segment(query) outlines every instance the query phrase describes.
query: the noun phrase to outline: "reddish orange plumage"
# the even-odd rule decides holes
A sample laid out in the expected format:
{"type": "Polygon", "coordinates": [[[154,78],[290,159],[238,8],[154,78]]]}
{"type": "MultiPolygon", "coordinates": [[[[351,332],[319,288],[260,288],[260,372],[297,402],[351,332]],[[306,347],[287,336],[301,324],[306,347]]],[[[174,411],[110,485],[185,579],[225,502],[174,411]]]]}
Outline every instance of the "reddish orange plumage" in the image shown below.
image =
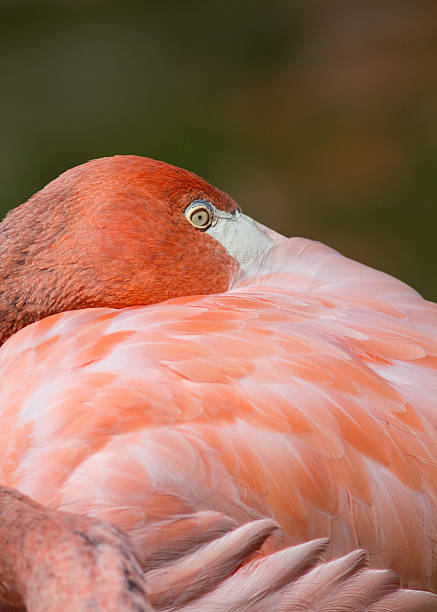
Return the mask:
{"type": "Polygon", "coordinates": [[[0,342],[25,325],[54,313],[72,309],[104,306],[117,308],[160,301],[179,295],[213,293],[227,289],[236,264],[222,246],[208,235],[197,231],[187,223],[181,213],[190,202],[200,197],[206,198],[223,210],[232,211],[237,207],[231,198],[192,173],[169,165],[133,156],[119,156],[95,160],[67,171],[18,208],[11,211],[0,225],[0,342]]]}

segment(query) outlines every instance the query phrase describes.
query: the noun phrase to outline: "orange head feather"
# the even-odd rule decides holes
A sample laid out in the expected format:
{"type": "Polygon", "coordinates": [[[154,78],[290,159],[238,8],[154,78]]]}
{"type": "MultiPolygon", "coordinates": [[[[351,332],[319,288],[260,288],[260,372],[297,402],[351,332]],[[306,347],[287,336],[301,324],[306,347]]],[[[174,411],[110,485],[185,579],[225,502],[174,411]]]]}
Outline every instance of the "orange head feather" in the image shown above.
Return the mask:
{"type": "Polygon", "coordinates": [[[135,156],[116,156],[94,160],[67,171],[6,216],[0,226],[0,343],[23,326],[56,312],[89,307],[123,307],[148,304],[183,295],[212,293],[226,290],[237,264],[222,245],[209,235],[194,228],[184,216],[184,209],[195,199],[206,199],[219,209],[231,212],[237,207],[230,197],[191,172],[158,161],[135,156]]]}

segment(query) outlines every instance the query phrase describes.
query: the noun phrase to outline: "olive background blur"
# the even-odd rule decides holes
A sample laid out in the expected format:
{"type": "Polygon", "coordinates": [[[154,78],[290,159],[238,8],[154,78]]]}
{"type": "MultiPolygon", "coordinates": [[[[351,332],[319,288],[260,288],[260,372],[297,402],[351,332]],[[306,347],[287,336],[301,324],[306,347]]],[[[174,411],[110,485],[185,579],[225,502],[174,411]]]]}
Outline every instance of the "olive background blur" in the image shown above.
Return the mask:
{"type": "Polygon", "coordinates": [[[1,214],[20,203],[62,171],[92,158],[119,153],[132,153],[161,159],[194,171],[233,195],[248,214],[287,235],[303,235],[329,244],[341,252],[405,280],[430,299],[437,299],[436,255],[437,197],[437,2],[433,0],[278,0],[206,1],[56,0],[50,1],[0,0],[0,122],[1,214]]]}

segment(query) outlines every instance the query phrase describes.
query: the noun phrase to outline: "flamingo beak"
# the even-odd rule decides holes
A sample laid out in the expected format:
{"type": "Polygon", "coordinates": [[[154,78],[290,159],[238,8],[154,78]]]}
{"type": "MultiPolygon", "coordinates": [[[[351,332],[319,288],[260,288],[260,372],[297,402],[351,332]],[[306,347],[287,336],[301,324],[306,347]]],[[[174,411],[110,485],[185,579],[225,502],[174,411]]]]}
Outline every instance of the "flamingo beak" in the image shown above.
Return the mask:
{"type": "Polygon", "coordinates": [[[236,210],[232,213],[221,211],[217,221],[205,231],[218,241],[237,262],[239,267],[239,278],[249,275],[249,270],[254,270],[254,265],[258,266],[275,242],[269,234],[266,228],[238,210],[236,210]]]}
{"type": "Polygon", "coordinates": [[[250,217],[237,210],[231,213],[221,211],[216,223],[215,223],[206,231],[223,245],[230,255],[238,262],[240,269],[244,272],[246,268],[254,262],[259,260],[274,244],[274,240],[270,237],[261,224],[259,224],[250,217]]]}

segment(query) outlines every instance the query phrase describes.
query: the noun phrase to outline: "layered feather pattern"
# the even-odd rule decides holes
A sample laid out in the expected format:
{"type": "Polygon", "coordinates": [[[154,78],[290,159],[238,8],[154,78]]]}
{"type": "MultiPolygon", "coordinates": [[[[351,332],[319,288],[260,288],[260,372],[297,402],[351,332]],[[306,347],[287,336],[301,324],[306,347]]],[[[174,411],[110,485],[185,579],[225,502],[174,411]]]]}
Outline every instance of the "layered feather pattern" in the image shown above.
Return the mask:
{"type": "Polygon", "coordinates": [[[107,519],[128,532],[147,555],[147,525],[199,511],[219,511],[240,523],[267,516],[278,522],[285,532],[282,544],[293,544],[328,536],[334,556],[343,555],[358,547],[366,550],[373,567],[390,567],[400,574],[404,585],[437,590],[436,527],[437,489],[437,444],[435,399],[437,395],[437,308],[400,281],[352,261],[321,244],[300,238],[278,239],[275,248],[247,276],[238,278],[228,293],[175,299],[155,305],[119,310],[98,308],[57,314],[27,327],[10,338],[0,350],[0,482],[17,488],[46,505],[107,519]]]}

